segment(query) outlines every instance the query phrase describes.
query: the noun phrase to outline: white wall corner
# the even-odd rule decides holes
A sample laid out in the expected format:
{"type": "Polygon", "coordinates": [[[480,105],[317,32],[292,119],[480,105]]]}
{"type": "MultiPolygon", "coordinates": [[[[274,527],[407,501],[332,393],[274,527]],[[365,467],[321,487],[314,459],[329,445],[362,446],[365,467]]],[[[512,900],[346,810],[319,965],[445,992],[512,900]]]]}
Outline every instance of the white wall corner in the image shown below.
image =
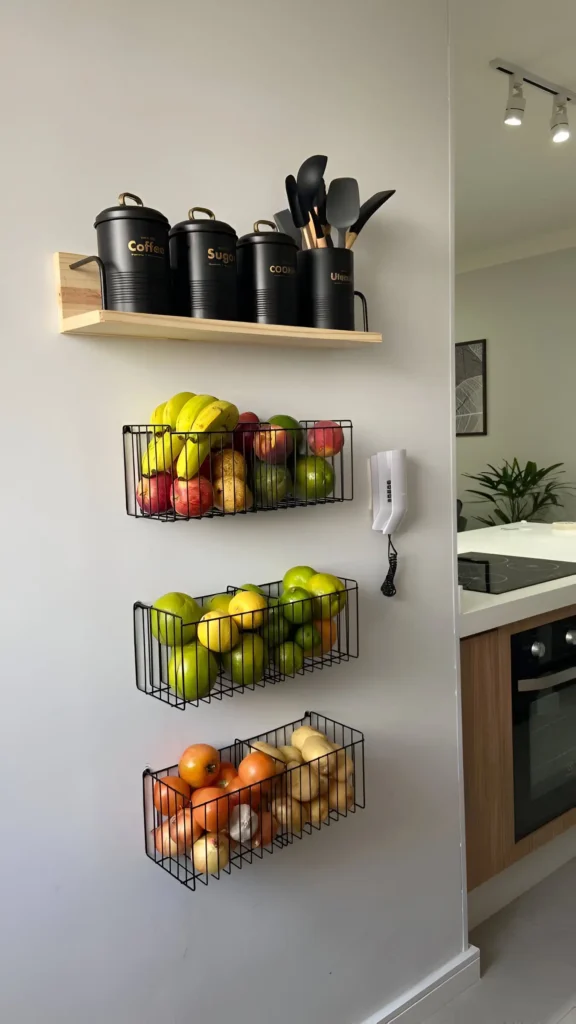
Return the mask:
{"type": "Polygon", "coordinates": [[[468,946],[466,950],[429,975],[398,999],[384,1007],[367,1019],[361,1024],[422,1024],[445,1006],[460,994],[480,980],[480,950],[474,946],[468,946]]]}

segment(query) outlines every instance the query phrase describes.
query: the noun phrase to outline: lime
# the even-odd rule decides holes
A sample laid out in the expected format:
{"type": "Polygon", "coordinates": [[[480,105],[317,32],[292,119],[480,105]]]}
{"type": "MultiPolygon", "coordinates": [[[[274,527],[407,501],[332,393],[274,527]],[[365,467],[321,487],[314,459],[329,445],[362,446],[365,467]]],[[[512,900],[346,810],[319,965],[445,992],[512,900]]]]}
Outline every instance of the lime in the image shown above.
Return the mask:
{"type": "Polygon", "coordinates": [[[290,641],[286,641],[274,650],[274,663],[276,668],[284,675],[293,676],[298,672],[302,671],[304,662],[304,655],[301,647],[290,641]]]}
{"type": "Polygon", "coordinates": [[[333,493],[334,485],[334,470],[327,460],[318,456],[309,456],[297,459],[294,477],[294,496],[300,500],[310,502],[324,500],[333,493]]]}
{"type": "Polygon", "coordinates": [[[196,636],[196,622],[202,617],[202,609],[192,597],[180,592],[170,592],[155,601],[150,614],[150,622],[152,633],[158,642],[172,647],[178,645],[191,643],[196,636]]]}
{"type": "Polygon", "coordinates": [[[310,657],[316,655],[320,655],[322,651],[322,638],[321,634],[314,624],[308,623],[299,627],[294,635],[294,642],[301,647],[306,657],[310,657]]]}
{"type": "Polygon", "coordinates": [[[222,664],[235,685],[252,685],[260,681],[264,674],[264,664],[265,646],[263,638],[256,634],[245,634],[240,643],[229,652],[222,655],[222,664]]]}
{"type": "Polygon", "coordinates": [[[186,700],[198,700],[208,695],[218,676],[218,663],[214,655],[195,641],[182,647],[176,647],[168,663],[168,682],[171,689],[186,700]]]}
{"type": "Polygon", "coordinates": [[[291,623],[299,625],[312,620],[312,603],[308,591],[301,587],[291,587],[283,591],[280,597],[280,603],[284,617],[291,623]]]}

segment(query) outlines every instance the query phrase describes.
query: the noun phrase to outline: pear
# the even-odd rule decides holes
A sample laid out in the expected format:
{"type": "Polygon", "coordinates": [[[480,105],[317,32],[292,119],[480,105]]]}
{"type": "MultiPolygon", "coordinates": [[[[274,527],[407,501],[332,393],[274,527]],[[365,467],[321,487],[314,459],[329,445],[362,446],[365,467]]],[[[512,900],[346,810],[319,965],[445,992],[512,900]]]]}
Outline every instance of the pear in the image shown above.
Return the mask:
{"type": "Polygon", "coordinates": [[[291,745],[302,751],[304,742],[311,736],[316,736],[325,739],[325,735],[309,726],[301,726],[292,733],[291,742],[290,740],[291,745]]]}
{"type": "Polygon", "coordinates": [[[238,477],[221,477],[214,481],[214,505],[218,510],[230,513],[244,511],[253,507],[253,497],[251,492],[243,480],[238,477]]]}

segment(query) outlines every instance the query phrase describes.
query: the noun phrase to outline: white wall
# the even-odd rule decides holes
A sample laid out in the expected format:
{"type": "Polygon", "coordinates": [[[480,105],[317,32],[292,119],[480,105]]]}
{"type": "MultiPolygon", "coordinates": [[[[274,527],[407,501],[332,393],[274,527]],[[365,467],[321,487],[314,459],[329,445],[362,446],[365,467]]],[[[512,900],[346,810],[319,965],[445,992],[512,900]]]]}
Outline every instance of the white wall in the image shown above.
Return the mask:
{"type": "MultiPolygon", "coordinates": [[[[466,488],[476,485],[462,477],[463,473],[480,471],[490,462],[495,464],[515,456],[522,462],[532,459],[542,466],[564,461],[567,481],[576,482],[576,447],[574,443],[574,381],[576,374],[574,283],[576,276],[576,248],[572,248],[460,274],[456,278],[456,342],[487,338],[487,375],[488,433],[486,437],[466,437],[457,439],[458,495],[466,502],[466,488]]],[[[576,497],[568,496],[564,509],[553,510],[552,519],[576,519],[576,497]]],[[[474,526],[473,515],[486,515],[487,507],[467,504],[464,511],[469,518],[469,528],[474,526]]]]}
{"type": "Polygon", "coordinates": [[[294,1],[290,7],[258,0],[219,4],[178,0],[101,0],[96,4],[23,0],[3,8],[1,32],[3,245],[1,251],[4,459],[2,611],[2,878],[5,884],[0,1018],[20,1024],[137,1024],[200,1021],[357,1024],[463,950],[452,547],[447,52],[445,3],[426,0],[294,1]],[[309,152],[328,151],[330,175],[358,174],[364,196],[391,185],[399,194],[357,243],[357,279],[369,295],[372,324],[385,334],[381,348],[351,353],[225,349],[170,343],[59,337],[50,254],[57,249],[94,252],[93,217],[123,190],[133,190],[175,222],[194,204],[209,205],[243,232],[284,204],[282,181],[309,152]],[[145,858],[142,837],[141,770],[173,763],[184,746],[197,739],[220,744],[289,721],[311,706],[366,731],[368,810],[192,896],[145,858]],[[216,392],[265,415],[281,409],[299,416],[353,417],[356,443],[356,499],[340,507],[172,526],[134,521],[124,515],[120,425],[143,421],[157,402],[179,389],[216,392]],[[361,660],[220,704],[177,713],[136,692],[133,676],[131,604],[175,588],[198,594],[247,579],[277,579],[287,566],[304,561],[358,578],[361,589],[361,660]],[[375,449],[406,445],[412,460],[409,527],[400,538],[399,597],[387,602],[378,591],[385,572],[385,543],[370,530],[365,459],[375,449]]]}

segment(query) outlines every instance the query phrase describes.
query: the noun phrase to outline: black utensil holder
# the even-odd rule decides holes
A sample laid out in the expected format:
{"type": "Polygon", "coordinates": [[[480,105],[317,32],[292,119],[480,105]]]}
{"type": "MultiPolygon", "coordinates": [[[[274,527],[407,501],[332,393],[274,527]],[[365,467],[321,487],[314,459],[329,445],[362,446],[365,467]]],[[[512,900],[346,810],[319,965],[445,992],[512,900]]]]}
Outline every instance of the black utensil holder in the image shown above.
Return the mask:
{"type": "Polygon", "coordinates": [[[334,247],[302,250],[298,254],[299,315],[300,325],[335,330],[355,330],[354,302],[355,294],[360,297],[363,309],[364,330],[368,331],[368,324],[366,300],[362,293],[354,290],[354,262],[352,250],[334,247]]]}

